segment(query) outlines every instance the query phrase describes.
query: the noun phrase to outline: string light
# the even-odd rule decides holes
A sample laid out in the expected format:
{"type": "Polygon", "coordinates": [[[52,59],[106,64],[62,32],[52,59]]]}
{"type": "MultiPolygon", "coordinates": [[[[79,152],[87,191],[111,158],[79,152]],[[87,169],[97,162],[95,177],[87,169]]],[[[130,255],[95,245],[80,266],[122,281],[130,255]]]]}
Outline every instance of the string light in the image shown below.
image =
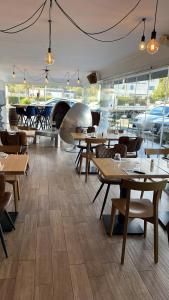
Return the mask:
{"type": "Polygon", "coordinates": [[[155,31],[156,23],[157,14],[158,4],[158,0],[156,2],[155,14],[154,21],[154,28],[151,34],[151,38],[147,44],[147,49],[148,53],[153,54],[155,54],[158,50],[160,46],[159,42],[156,39],[156,29],[155,31]]]}
{"type": "Polygon", "coordinates": [[[14,81],[16,79],[15,66],[14,64],[13,68],[12,77],[14,81]]]}
{"type": "Polygon", "coordinates": [[[146,18],[144,18],[142,19],[144,24],[143,29],[143,34],[141,38],[141,40],[139,44],[139,49],[140,51],[144,51],[146,49],[145,34],[145,24],[146,18]]]}
{"type": "Polygon", "coordinates": [[[80,84],[79,73],[79,68],[77,72],[78,73],[78,77],[77,82],[78,86],[80,84]]]}
{"type": "Polygon", "coordinates": [[[26,84],[27,83],[25,73],[25,69],[24,72],[24,78],[23,83],[26,84]]]}

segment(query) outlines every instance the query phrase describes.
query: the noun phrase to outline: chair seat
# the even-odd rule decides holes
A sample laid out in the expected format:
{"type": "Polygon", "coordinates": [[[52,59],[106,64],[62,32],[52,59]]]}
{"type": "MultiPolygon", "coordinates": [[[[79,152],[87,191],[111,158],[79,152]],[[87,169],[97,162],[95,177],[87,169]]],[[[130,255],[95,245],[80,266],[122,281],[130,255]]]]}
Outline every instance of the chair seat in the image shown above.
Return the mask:
{"type": "MultiPolygon", "coordinates": [[[[152,202],[148,199],[142,198],[144,199],[131,199],[130,202],[129,213],[129,217],[134,218],[151,218],[153,215],[153,206],[152,202]]],[[[124,198],[117,198],[112,199],[112,204],[119,210],[121,214],[125,215],[126,208],[125,210],[126,203],[126,199],[124,198]]]]}
{"type": "Polygon", "coordinates": [[[2,212],[7,205],[8,205],[11,199],[11,193],[9,192],[5,192],[3,198],[1,198],[0,205],[0,212],[2,212]]]}
{"type": "Polygon", "coordinates": [[[120,185],[121,184],[121,180],[120,179],[116,179],[112,180],[110,179],[111,180],[107,179],[106,179],[101,175],[99,173],[98,177],[99,181],[105,184],[115,184],[120,185]]]}

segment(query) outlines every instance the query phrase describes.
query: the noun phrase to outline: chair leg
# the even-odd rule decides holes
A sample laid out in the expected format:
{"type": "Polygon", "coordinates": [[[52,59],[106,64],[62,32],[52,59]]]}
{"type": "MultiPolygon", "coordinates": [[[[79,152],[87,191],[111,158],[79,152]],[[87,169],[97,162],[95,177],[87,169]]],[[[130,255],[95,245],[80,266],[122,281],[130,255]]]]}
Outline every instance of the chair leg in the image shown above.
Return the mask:
{"type": "Polygon", "coordinates": [[[125,251],[126,243],[127,236],[128,222],[128,213],[126,213],[125,218],[124,227],[123,238],[122,249],[121,260],[121,264],[124,264],[125,251]]]}
{"type": "Polygon", "coordinates": [[[10,224],[15,231],[15,227],[12,220],[10,216],[6,210],[4,210],[4,212],[10,224]]]}
{"type": "Polygon", "coordinates": [[[6,259],[8,256],[8,255],[5,242],[3,233],[1,223],[0,225],[0,236],[1,242],[5,253],[6,259]]]}
{"type": "Polygon", "coordinates": [[[110,185],[111,184],[108,184],[106,192],[103,203],[100,215],[100,219],[101,219],[104,209],[107,199],[108,193],[109,193],[110,185]]]}
{"type": "Polygon", "coordinates": [[[93,200],[93,204],[94,203],[97,197],[102,189],[104,185],[104,183],[102,183],[97,192],[93,200]]]}
{"type": "Polygon", "coordinates": [[[86,159],[86,163],[85,174],[85,182],[87,182],[88,175],[89,169],[89,165],[90,161],[87,155],[86,159]]]}
{"type": "Polygon", "coordinates": [[[80,158],[79,169],[79,177],[81,174],[82,164],[83,158],[81,154],[80,158]]]}
{"type": "Polygon", "coordinates": [[[16,183],[18,196],[18,200],[20,201],[20,191],[19,180],[17,179],[16,183]]]}
{"type": "Polygon", "coordinates": [[[18,194],[17,183],[15,180],[12,184],[13,188],[14,200],[15,212],[17,212],[18,206],[18,198],[19,200],[18,194]]]}
{"type": "Polygon", "coordinates": [[[112,203],[111,217],[110,228],[110,236],[112,236],[114,225],[115,221],[116,209],[113,205],[112,203]]]}
{"type": "Polygon", "coordinates": [[[158,220],[157,218],[154,222],[154,262],[157,263],[158,261],[158,220]]]}
{"type": "MultiPolygon", "coordinates": [[[[140,199],[143,197],[144,191],[142,191],[140,197],[140,199]]],[[[146,180],[148,179],[144,178],[144,182],[148,181],[146,180]]]]}
{"type": "Polygon", "coordinates": [[[147,222],[148,221],[144,220],[144,238],[146,238],[147,234],[147,222]]]}
{"type": "Polygon", "coordinates": [[[75,163],[77,162],[79,158],[82,151],[82,149],[80,149],[76,158],[75,163]]]}

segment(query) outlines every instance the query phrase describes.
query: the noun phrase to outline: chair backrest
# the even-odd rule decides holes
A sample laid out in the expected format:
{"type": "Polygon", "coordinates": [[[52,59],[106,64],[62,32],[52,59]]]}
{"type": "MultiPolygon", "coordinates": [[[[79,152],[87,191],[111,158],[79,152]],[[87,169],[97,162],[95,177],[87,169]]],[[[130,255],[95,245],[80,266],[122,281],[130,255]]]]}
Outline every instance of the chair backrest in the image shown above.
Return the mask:
{"type": "MultiPolygon", "coordinates": [[[[130,200],[130,196],[131,190],[140,191],[152,191],[153,193],[153,204],[156,205],[158,204],[158,201],[160,198],[162,190],[165,188],[167,181],[168,180],[164,180],[156,182],[143,182],[128,180],[122,180],[122,183],[121,188],[123,188],[127,190],[127,200],[129,205],[130,200]]],[[[127,208],[127,203],[126,206],[127,208]]],[[[156,207],[157,209],[157,206],[156,207]]]]}
{"type": "Polygon", "coordinates": [[[53,107],[51,106],[45,106],[45,107],[41,114],[42,115],[47,118],[48,117],[50,117],[52,110],[53,107]]]}
{"type": "Polygon", "coordinates": [[[114,151],[115,153],[119,153],[121,156],[123,158],[127,156],[127,146],[123,144],[115,144],[114,147],[114,151]]]}
{"type": "Polygon", "coordinates": [[[103,144],[96,146],[96,157],[99,158],[113,158],[115,154],[115,152],[114,148],[105,148],[107,147],[103,144]]]}
{"type": "Polygon", "coordinates": [[[1,141],[3,145],[16,145],[27,146],[27,137],[25,132],[20,132],[10,133],[6,131],[1,131],[3,132],[0,132],[1,141]]]}
{"type": "Polygon", "coordinates": [[[137,142],[136,147],[136,151],[139,151],[141,147],[143,140],[143,138],[142,137],[138,137],[136,138],[137,142]]]}
{"type": "Polygon", "coordinates": [[[16,113],[20,115],[24,115],[25,111],[23,107],[16,107],[16,113]]]}
{"type": "Polygon", "coordinates": [[[165,156],[169,154],[169,148],[161,148],[163,149],[157,148],[158,149],[150,148],[146,148],[145,151],[145,155],[146,153],[147,157],[150,157],[152,155],[157,155],[157,156],[161,155],[165,155],[165,156]]]}
{"type": "Polygon", "coordinates": [[[25,113],[27,116],[32,117],[30,116],[35,116],[38,112],[38,108],[34,106],[27,106],[25,113]]]}
{"type": "Polygon", "coordinates": [[[97,112],[91,111],[92,119],[92,126],[96,125],[97,127],[99,125],[100,119],[100,112],[97,112]]]}
{"type": "Polygon", "coordinates": [[[87,128],[87,133],[90,133],[95,132],[95,127],[93,126],[91,126],[87,128]]]}
{"type": "Polygon", "coordinates": [[[131,138],[127,136],[123,136],[119,138],[119,144],[123,144],[127,146],[127,152],[135,152],[139,150],[143,141],[143,138],[141,137],[131,138]]]}

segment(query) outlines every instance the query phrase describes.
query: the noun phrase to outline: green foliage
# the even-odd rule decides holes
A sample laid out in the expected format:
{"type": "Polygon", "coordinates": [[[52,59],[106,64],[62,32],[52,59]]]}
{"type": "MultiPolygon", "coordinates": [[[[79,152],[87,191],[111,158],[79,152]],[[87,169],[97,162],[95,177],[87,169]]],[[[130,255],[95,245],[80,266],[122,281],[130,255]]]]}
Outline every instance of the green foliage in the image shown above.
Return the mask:
{"type": "Polygon", "coordinates": [[[34,101],[32,99],[28,98],[22,98],[19,103],[22,104],[30,104],[34,101]]]}
{"type": "Polygon", "coordinates": [[[168,97],[166,97],[167,95],[165,94],[169,94],[169,89],[168,78],[161,78],[159,81],[158,85],[157,86],[154,90],[151,96],[151,102],[153,99],[155,103],[155,100],[164,99],[168,97]],[[167,86],[168,84],[168,88],[167,86]]]}

